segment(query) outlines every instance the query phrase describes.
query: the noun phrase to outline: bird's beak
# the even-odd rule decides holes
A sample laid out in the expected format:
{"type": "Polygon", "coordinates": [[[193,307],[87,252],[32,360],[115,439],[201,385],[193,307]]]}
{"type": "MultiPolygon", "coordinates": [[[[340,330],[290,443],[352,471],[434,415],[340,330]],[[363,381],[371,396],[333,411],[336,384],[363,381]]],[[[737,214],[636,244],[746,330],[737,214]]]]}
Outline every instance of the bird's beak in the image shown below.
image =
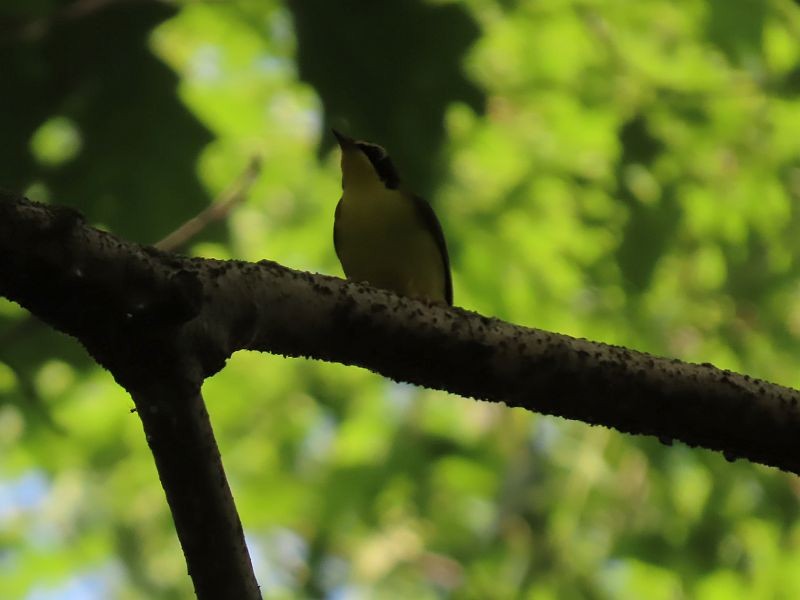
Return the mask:
{"type": "Polygon", "coordinates": [[[340,147],[343,150],[354,146],[355,143],[353,139],[343,134],[335,129],[332,129],[332,131],[337,140],[340,147]]]}

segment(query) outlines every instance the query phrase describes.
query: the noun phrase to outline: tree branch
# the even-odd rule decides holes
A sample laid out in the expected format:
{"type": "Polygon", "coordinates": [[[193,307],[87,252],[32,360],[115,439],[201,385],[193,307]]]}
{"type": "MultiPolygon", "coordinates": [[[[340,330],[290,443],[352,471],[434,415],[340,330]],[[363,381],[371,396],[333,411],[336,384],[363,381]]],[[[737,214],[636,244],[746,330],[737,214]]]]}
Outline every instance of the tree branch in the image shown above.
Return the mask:
{"type": "MultiPolygon", "coordinates": [[[[180,381],[188,389],[198,389],[203,379],[222,368],[228,357],[238,349],[260,350],[288,356],[303,356],[361,366],[391,378],[466,396],[615,428],[623,432],[653,435],[723,452],[729,459],[744,458],[800,474],[800,392],[712,367],[660,358],[631,350],[514,325],[457,308],[429,304],[340,279],[291,270],[269,261],[254,263],[181,257],[125,241],[85,225],[75,212],[0,195],[0,294],[20,303],[49,324],[73,336],[134,395],[158,381],[180,381]]],[[[167,444],[153,452],[173,452],[167,444]]]]}
{"type": "MultiPolygon", "coordinates": [[[[244,170],[211,204],[179,226],[153,245],[157,249],[170,252],[180,249],[212,223],[226,219],[236,206],[244,200],[261,171],[261,160],[259,156],[253,156],[244,170]]],[[[11,344],[17,339],[34,331],[43,326],[42,322],[36,319],[30,314],[14,322],[12,326],[0,334],[0,347],[11,344]]]]}
{"type": "Polygon", "coordinates": [[[212,223],[226,218],[235,206],[242,202],[260,173],[261,167],[260,157],[256,156],[251,158],[246,168],[232,184],[216,199],[202,211],[181,225],[162,239],[154,244],[155,248],[165,251],[173,251],[182,247],[199,233],[212,223]]]}
{"type": "Polygon", "coordinates": [[[166,494],[197,597],[201,599],[215,600],[226,598],[260,600],[261,596],[245,543],[241,524],[225,474],[207,410],[199,390],[183,382],[154,379],[148,388],[131,391],[166,494]]]}
{"type": "Polygon", "coordinates": [[[191,276],[175,272],[169,281],[159,281],[143,270],[135,258],[131,262],[123,257],[134,247],[84,225],[80,214],[62,207],[47,208],[0,194],[0,293],[28,307],[43,320],[75,336],[101,364],[105,365],[133,397],[170,507],[198,599],[238,598],[256,600],[261,598],[213,432],[200,392],[203,369],[198,367],[191,353],[186,355],[180,324],[193,315],[202,291],[193,286],[191,276]]]}

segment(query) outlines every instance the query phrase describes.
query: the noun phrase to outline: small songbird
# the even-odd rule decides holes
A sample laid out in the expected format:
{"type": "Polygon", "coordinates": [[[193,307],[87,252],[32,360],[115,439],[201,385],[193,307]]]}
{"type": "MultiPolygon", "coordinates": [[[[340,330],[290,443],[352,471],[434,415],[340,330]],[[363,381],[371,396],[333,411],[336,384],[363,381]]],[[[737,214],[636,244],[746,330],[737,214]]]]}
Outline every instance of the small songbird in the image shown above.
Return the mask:
{"type": "Polygon", "coordinates": [[[452,305],[453,297],[449,259],[445,240],[440,223],[428,202],[404,189],[393,164],[384,148],[374,144],[354,140],[333,129],[342,153],[341,162],[343,194],[336,208],[334,224],[334,247],[348,279],[367,282],[371,285],[404,295],[441,302],[452,305]]]}

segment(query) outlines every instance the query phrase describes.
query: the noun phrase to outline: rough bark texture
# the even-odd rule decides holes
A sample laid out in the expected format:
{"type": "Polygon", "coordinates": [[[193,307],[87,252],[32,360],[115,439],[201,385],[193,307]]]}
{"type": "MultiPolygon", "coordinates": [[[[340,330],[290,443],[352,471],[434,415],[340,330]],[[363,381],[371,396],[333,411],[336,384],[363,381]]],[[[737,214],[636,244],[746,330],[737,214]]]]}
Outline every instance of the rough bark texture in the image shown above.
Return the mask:
{"type": "Polygon", "coordinates": [[[697,365],[514,325],[457,308],[431,305],[335,278],[294,271],[269,261],[254,263],[181,257],[127,242],[85,225],[77,213],[6,196],[0,202],[0,294],[20,303],[49,324],[79,339],[128,391],[146,389],[156,380],[174,380],[175,374],[197,388],[204,378],[220,369],[234,350],[249,349],[358,365],[395,379],[475,398],[612,427],[627,433],[652,435],[724,452],[728,458],[745,458],[800,474],[800,395],[797,391],[716,368],[709,364],[697,365]]]}
{"type": "Polygon", "coordinates": [[[143,424],[148,444],[153,454],[161,482],[166,494],[197,597],[203,600],[233,599],[260,600],[261,596],[244,539],[242,527],[224,471],[206,407],[198,390],[182,381],[161,381],[152,381],[149,388],[132,391],[132,396],[143,424]]]}
{"type": "Polygon", "coordinates": [[[127,389],[153,377],[152,364],[143,369],[134,357],[155,351],[161,365],[177,365],[198,381],[220,369],[234,350],[247,349],[359,365],[397,380],[619,429],[629,433],[654,435],[724,452],[730,458],[744,458],[800,473],[800,392],[710,366],[693,364],[511,324],[463,310],[424,303],[336,278],[291,270],[269,261],[254,263],[181,257],[127,242],[85,225],[74,213],[9,197],[0,206],[0,293],[15,300],[52,325],[80,339],[100,364],[107,366],[127,389]]]}
{"type": "Polygon", "coordinates": [[[69,209],[36,205],[4,195],[0,199],[0,294],[16,301],[53,326],[76,337],[100,364],[106,366],[133,397],[169,504],[198,599],[236,598],[257,600],[261,598],[206,408],[199,391],[205,369],[196,353],[186,348],[185,324],[201,314],[203,291],[196,279],[170,268],[167,279],[159,279],[165,272],[153,270],[149,251],[123,242],[84,225],[80,215],[69,209]]]}

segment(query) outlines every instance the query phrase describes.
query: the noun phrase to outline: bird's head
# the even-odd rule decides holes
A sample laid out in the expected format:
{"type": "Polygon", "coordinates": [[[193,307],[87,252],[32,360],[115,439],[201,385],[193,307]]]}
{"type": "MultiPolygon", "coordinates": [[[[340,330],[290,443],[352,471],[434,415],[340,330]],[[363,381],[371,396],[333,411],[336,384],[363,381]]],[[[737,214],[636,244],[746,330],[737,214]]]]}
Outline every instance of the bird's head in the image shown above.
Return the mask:
{"type": "Polygon", "coordinates": [[[395,168],[385,149],[378,145],[362,141],[355,140],[341,133],[334,129],[333,132],[342,151],[341,165],[343,187],[367,185],[380,183],[387,188],[396,189],[399,185],[399,177],[395,168]]]}

